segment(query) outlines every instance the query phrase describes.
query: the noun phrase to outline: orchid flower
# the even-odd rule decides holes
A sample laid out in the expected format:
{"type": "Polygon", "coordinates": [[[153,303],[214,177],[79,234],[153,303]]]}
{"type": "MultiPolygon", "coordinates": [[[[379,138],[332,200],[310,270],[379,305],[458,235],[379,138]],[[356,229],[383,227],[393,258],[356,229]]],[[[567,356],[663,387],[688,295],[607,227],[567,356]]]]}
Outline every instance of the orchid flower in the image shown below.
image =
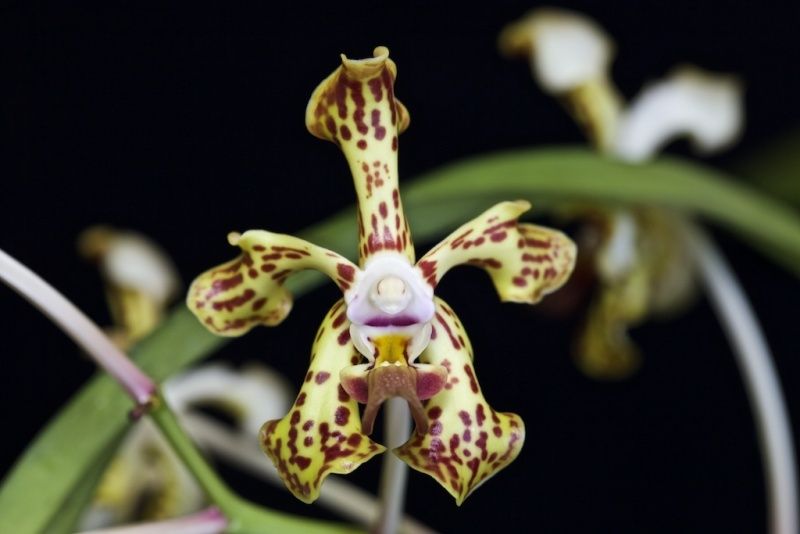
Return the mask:
{"type": "MultiPolygon", "coordinates": [[[[627,106],[610,78],[610,67],[614,52],[614,43],[595,22],[579,13],[551,8],[541,8],[505,28],[500,37],[500,49],[508,55],[528,55],[534,76],[545,91],[560,98],[600,151],[628,162],[642,162],[652,157],[668,142],[681,135],[687,136],[700,151],[709,152],[726,147],[737,138],[743,123],[741,84],[732,76],[707,73],[695,67],[681,67],[666,79],[649,85],[627,106]]],[[[581,249],[587,251],[600,286],[578,339],[576,359],[580,368],[590,376],[607,379],[627,376],[637,368],[640,360],[638,350],[627,334],[628,329],[650,316],[671,313],[682,308],[694,294],[695,281],[677,214],[657,208],[609,208],[581,206],[570,211],[591,222],[581,249]]]]}
{"type": "Polygon", "coordinates": [[[316,269],[331,278],[344,293],[326,315],[313,343],[310,366],[296,400],[285,418],[265,422],[260,433],[262,448],[274,462],[285,484],[298,499],[310,503],[318,497],[323,480],[331,473],[347,473],[386,449],[369,438],[378,410],[387,397],[405,398],[415,421],[416,433],[393,452],[411,467],[434,477],[460,503],[480,484],[514,460],[520,451],[525,434],[523,422],[517,414],[498,412],[487,403],[476,376],[469,339],[454,311],[433,293],[438,283],[449,270],[463,263],[479,267],[489,274],[502,301],[534,303],[563,284],[571,272],[576,254],[575,245],[561,232],[517,221],[530,205],[527,201],[501,202],[458,229],[415,263],[415,254],[398,187],[398,137],[409,125],[409,114],[394,94],[396,67],[385,47],[377,47],[372,58],[354,61],[342,55],[342,64],[315,89],[306,110],[306,126],[313,135],[338,145],[349,164],[356,190],[359,240],[359,265],[338,254],[295,237],[258,230],[229,234],[229,242],[242,250],[238,258],[205,272],[192,283],[187,299],[188,306],[208,329],[223,336],[239,336],[258,325],[278,325],[290,311],[293,299],[283,285],[287,278],[303,269],[316,269]],[[358,404],[366,405],[360,418],[358,404]]]}

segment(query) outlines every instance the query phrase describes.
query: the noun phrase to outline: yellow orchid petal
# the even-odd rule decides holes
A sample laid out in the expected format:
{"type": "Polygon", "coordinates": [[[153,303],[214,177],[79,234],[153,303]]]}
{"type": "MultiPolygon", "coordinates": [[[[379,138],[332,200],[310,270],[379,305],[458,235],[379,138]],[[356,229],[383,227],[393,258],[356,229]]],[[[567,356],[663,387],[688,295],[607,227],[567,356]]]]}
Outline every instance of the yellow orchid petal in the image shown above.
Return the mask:
{"type": "Polygon", "coordinates": [[[471,346],[461,323],[450,308],[442,300],[437,298],[434,325],[434,336],[420,358],[427,363],[447,369],[446,385],[439,393],[425,403],[425,409],[430,423],[427,433],[423,435],[415,434],[402,446],[394,450],[396,455],[414,469],[432,476],[454,497],[459,505],[481,484],[513,461],[521,450],[525,435],[524,423],[517,414],[496,412],[485,400],[474,372],[471,346]]]}
{"type": "Polygon", "coordinates": [[[344,291],[349,288],[357,273],[356,266],[340,255],[292,236],[259,230],[251,230],[241,235],[231,234],[228,240],[241,248],[242,254],[236,259],[209,270],[194,280],[187,297],[187,306],[208,329],[219,335],[238,336],[261,324],[272,326],[279,324],[288,314],[292,305],[292,296],[282,285],[289,276],[301,270],[314,269],[326,274],[344,291]]]}
{"type": "Polygon", "coordinates": [[[667,315],[683,308],[694,294],[694,272],[681,233],[680,220],[674,213],[654,208],[641,209],[596,211],[594,215],[602,227],[594,258],[599,284],[598,294],[590,306],[587,318],[579,335],[576,347],[577,366],[586,374],[594,378],[615,380],[627,377],[639,368],[641,356],[638,349],[627,333],[630,328],[655,315],[667,315]]]}
{"type": "Polygon", "coordinates": [[[115,326],[108,329],[119,348],[128,349],[153,331],[162,320],[167,306],[156,301],[148,295],[135,289],[124,288],[110,284],[106,284],[106,296],[113,321],[115,326]]]}
{"type": "Polygon", "coordinates": [[[596,379],[615,380],[625,378],[637,370],[640,364],[639,350],[628,335],[628,329],[641,321],[647,313],[648,288],[649,280],[646,272],[641,269],[636,269],[620,277],[616,282],[603,285],[598,296],[591,304],[586,321],[579,335],[576,350],[577,366],[587,375],[596,379]]]}
{"type": "Polygon", "coordinates": [[[566,280],[573,269],[576,256],[576,248],[573,242],[561,232],[535,225],[519,223],[517,218],[531,207],[527,201],[516,201],[499,203],[471,221],[460,227],[423,257],[416,265],[423,277],[434,288],[447,271],[460,264],[468,264],[484,268],[490,275],[500,297],[504,301],[535,303],[547,294],[559,288],[566,280]]]}
{"type": "Polygon", "coordinates": [[[394,95],[394,82],[396,75],[396,67],[386,47],[376,47],[373,58],[352,60],[342,55],[342,65],[318,86],[309,101],[306,113],[306,126],[313,135],[336,143],[344,153],[353,175],[358,202],[359,252],[362,267],[371,255],[381,251],[398,251],[406,256],[410,262],[414,262],[414,250],[399,194],[397,158],[398,136],[409,124],[409,113],[394,95]]]}
{"type": "Polygon", "coordinates": [[[341,299],[333,306],[320,327],[313,347],[310,367],[300,392],[288,414],[282,419],[269,421],[263,425],[259,438],[264,451],[271,458],[288,489],[300,500],[310,504],[318,497],[322,482],[331,473],[346,474],[385,449],[362,432],[357,403],[340,385],[339,372],[343,367],[358,363],[362,357],[355,349],[350,339],[350,323],[347,319],[344,305],[341,299]]]}

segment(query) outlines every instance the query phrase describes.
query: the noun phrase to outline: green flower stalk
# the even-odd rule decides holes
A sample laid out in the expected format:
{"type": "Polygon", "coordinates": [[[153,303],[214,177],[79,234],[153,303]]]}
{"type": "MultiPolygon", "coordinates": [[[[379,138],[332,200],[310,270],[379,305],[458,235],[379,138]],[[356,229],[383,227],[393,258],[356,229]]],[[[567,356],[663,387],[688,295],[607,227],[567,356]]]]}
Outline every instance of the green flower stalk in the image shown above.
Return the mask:
{"type": "Polygon", "coordinates": [[[237,259],[205,272],[192,283],[187,304],[205,326],[219,335],[238,336],[256,326],[280,324],[291,308],[291,296],[282,284],[290,275],[305,269],[317,269],[333,280],[344,294],[326,315],[313,344],[310,368],[293,406],[284,418],[264,423],[260,436],[263,449],[274,462],[287,487],[303,502],[314,501],[327,474],[349,472],[385,449],[368,437],[383,401],[397,396],[407,401],[415,423],[415,434],[393,452],[411,467],[434,477],[460,503],[479,485],[517,458],[525,437],[524,425],[517,414],[496,412],[486,401],[475,373],[471,343],[453,309],[433,295],[438,283],[448,270],[464,263],[482,268],[489,274],[502,301],[534,303],[563,284],[573,268],[577,249],[561,232],[517,221],[530,206],[527,201],[501,202],[459,228],[417,262],[399,191],[397,165],[398,137],[409,124],[408,111],[394,96],[395,66],[384,47],[377,47],[372,58],[354,61],[342,56],[342,65],[316,88],[307,107],[306,124],[311,134],[336,144],[342,150],[352,173],[358,201],[359,265],[337,254],[295,237],[258,230],[229,235],[229,241],[242,250],[237,259]],[[366,405],[360,418],[358,404],[366,405]]]}

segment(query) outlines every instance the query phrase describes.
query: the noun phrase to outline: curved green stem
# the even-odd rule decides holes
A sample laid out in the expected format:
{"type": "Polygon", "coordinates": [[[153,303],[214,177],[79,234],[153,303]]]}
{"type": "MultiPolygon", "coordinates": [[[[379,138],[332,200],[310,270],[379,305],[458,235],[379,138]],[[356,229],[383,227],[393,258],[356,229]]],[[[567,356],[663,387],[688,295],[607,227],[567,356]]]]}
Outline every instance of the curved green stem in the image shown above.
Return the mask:
{"type": "Polygon", "coordinates": [[[798,493],[797,470],[790,418],[772,355],[754,311],[730,266],[710,239],[700,230],[689,223],[686,229],[686,236],[710,299],[732,348],[745,385],[755,418],[764,464],[769,517],[769,532],[773,534],[792,534],[798,532],[798,493]]]}
{"type": "Polygon", "coordinates": [[[129,360],[88,317],[63,295],[35,273],[0,248],[0,279],[52,320],[62,331],[68,335],[106,372],[113,377],[128,394],[140,407],[147,404],[156,388],[155,383],[129,360]]]}
{"type": "Polygon", "coordinates": [[[32,271],[0,249],[0,278],[49,317],[66,333],[82,346],[93,359],[122,386],[137,405],[136,414],[146,412],[159,428],[175,452],[203,489],[211,501],[215,503],[229,521],[227,531],[232,533],[274,531],[287,533],[312,531],[323,533],[352,532],[346,527],[286,515],[257,507],[243,501],[233,494],[205,460],[180,426],[153,380],[143,372],[105,336],[99,328],[63,295],[32,271]]]}
{"type": "MultiPolygon", "coordinates": [[[[202,414],[189,412],[180,415],[180,421],[194,442],[204,450],[208,450],[217,458],[239,468],[260,479],[280,487],[286,488],[273,465],[267,461],[255,440],[239,432],[232,432],[223,425],[202,414]]],[[[319,498],[315,503],[328,509],[347,521],[355,523],[366,529],[376,522],[380,514],[379,503],[374,495],[350,482],[344,477],[330,477],[325,481],[319,498]]],[[[403,515],[399,522],[399,532],[405,534],[436,534],[433,530],[408,515],[403,515]]]]}
{"type": "Polygon", "coordinates": [[[454,204],[482,197],[486,202],[518,196],[532,200],[535,204],[544,202],[583,201],[593,203],[654,205],[695,213],[730,229],[776,259],[796,274],[800,274],[800,219],[796,211],[738,182],[735,178],[707,167],[673,158],[660,158],[650,163],[633,165],[600,156],[581,148],[559,148],[544,150],[524,150],[499,153],[467,160],[438,169],[421,177],[403,191],[404,203],[410,206],[437,205],[444,211],[458,211],[454,204]]]}
{"type": "Polygon", "coordinates": [[[300,518],[261,508],[243,500],[231,491],[206,461],[181,427],[160,392],[154,398],[153,408],[147,413],[167,440],[174,451],[192,474],[211,500],[229,520],[228,533],[238,533],[281,532],[287,534],[312,532],[326,534],[357,532],[352,527],[331,523],[300,518]]]}

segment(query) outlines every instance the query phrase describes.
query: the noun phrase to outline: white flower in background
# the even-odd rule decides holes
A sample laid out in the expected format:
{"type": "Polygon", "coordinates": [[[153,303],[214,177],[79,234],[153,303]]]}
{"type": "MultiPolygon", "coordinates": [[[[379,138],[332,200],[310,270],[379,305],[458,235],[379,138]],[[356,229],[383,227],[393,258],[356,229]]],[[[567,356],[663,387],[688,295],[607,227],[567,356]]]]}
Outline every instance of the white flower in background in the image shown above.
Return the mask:
{"type": "Polygon", "coordinates": [[[128,348],[153,330],[161,320],[169,302],[176,297],[181,287],[180,281],[173,263],[160,247],[145,237],[135,232],[117,230],[107,226],[94,226],[84,231],[79,238],[78,245],[79,251],[83,257],[96,263],[102,275],[113,322],[112,337],[121,348],[128,348]]]}
{"type": "Polygon", "coordinates": [[[506,27],[500,37],[501,50],[510,55],[528,55],[536,79],[546,92],[562,98],[599,148],[627,161],[642,161],[652,156],[669,141],[681,136],[688,136],[704,152],[721,149],[733,142],[743,127],[742,86],[734,77],[706,72],[694,67],[682,67],[664,80],[646,86],[630,105],[625,106],[610,78],[610,69],[614,51],[613,42],[595,22],[579,13],[553,8],[542,8],[532,12],[520,21],[506,27]]]}
{"type": "Polygon", "coordinates": [[[735,141],[741,131],[744,119],[741,85],[734,77],[706,72],[694,67],[688,66],[677,69],[667,78],[646,86],[625,110],[619,123],[612,152],[621,159],[634,162],[643,161],[652,157],[670,141],[679,137],[686,136],[692,141],[695,149],[701,152],[712,152],[728,146],[735,141]]]}
{"type": "MultiPolygon", "coordinates": [[[[505,28],[500,36],[500,48],[506,54],[528,56],[535,78],[544,91],[560,98],[598,150],[622,160],[633,163],[646,161],[677,137],[688,137],[696,149],[705,153],[721,149],[734,142],[742,129],[744,119],[742,86],[734,76],[709,73],[695,67],[683,66],[664,79],[649,84],[627,105],[612,81],[610,71],[615,44],[599,25],[580,13],[552,8],[540,8],[505,28]]],[[[580,206],[568,212],[586,221],[581,258],[589,258],[599,286],[576,346],[576,359],[580,368],[590,376],[606,379],[622,378],[636,369],[639,363],[638,351],[626,331],[649,316],[675,312],[690,300],[694,292],[694,274],[675,213],[653,207],[623,208],[580,206]]]]}

